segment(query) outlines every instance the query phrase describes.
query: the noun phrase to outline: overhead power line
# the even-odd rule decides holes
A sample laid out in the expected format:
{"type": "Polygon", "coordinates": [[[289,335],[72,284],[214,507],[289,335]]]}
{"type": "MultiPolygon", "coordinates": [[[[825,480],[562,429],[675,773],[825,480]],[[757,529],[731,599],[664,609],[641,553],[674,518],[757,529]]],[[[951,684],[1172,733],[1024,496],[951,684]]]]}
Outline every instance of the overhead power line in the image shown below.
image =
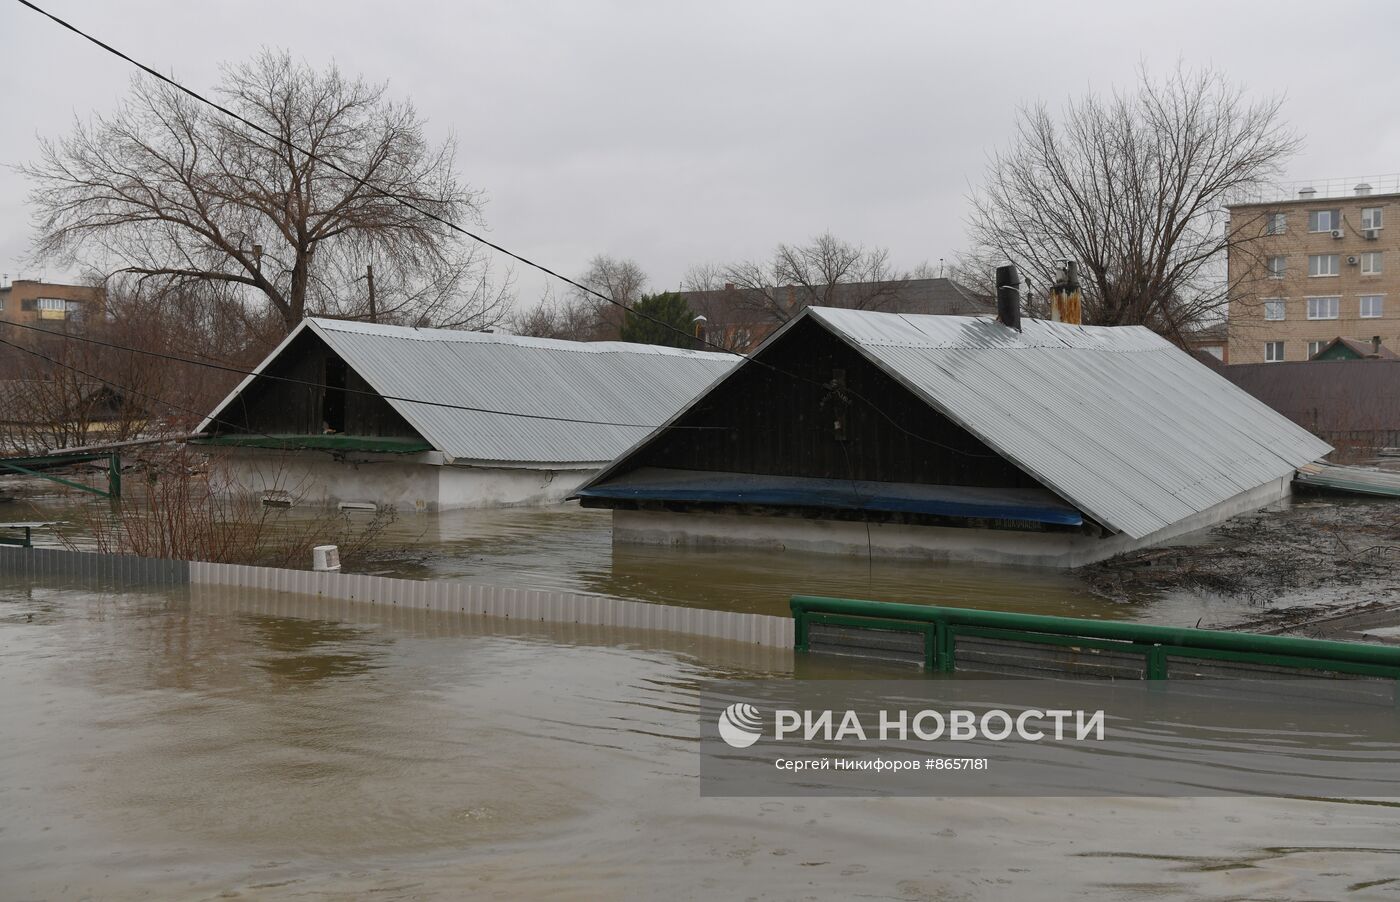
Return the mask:
{"type": "Polygon", "coordinates": [[[241,123],[261,135],[303,155],[351,179],[360,187],[376,195],[396,202],[442,225],[515,260],[563,282],[589,295],[687,338],[702,343],[719,351],[750,359],[746,355],[694,335],[667,322],[630,306],[492,241],[456,223],[418,205],[411,199],[383,189],[284,136],[272,132],[223,105],[202,95],[28,0],[16,1],[199,102],[204,104],[241,123]]]}
{"type": "MultiPolygon", "coordinates": [[[[65,369],[114,389],[124,392],[129,396],[140,397],[167,407],[193,414],[203,418],[204,413],[94,374],[74,365],[61,361],[39,351],[0,338],[0,346],[6,346],[16,350],[39,358],[55,366],[65,369]]],[[[280,442],[289,450],[326,450],[303,445],[291,444],[284,438],[253,430],[246,430],[254,434],[280,442]]],[[[213,422],[238,429],[246,428],[232,422],[214,419],[213,422]]]]}
{"type": "MultiPolygon", "coordinates": [[[[15,322],[0,321],[0,325],[33,331],[48,336],[80,341],[115,350],[139,354],[167,361],[202,367],[244,376],[303,386],[319,390],[327,388],[322,383],[250,370],[219,363],[113,343],[82,335],[63,333],[15,322]]],[[[345,387],[333,389],[344,393],[382,398],[386,400],[425,406],[510,417],[588,425],[646,429],[654,429],[661,424],[623,423],[494,409],[385,394],[372,390],[345,387]]],[[[726,427],[698,427],[688,429],[722,429],[726,427]]]]}
{"type": "MultiPolygon", "coordinates": [[[[644,319],[669,331],[722,353],[730,354],[779,374],[826,389],[831,387],[818,380],[782,369],[769,363],[694,335],[667,322],[630,306],[492,241],[416,204],[410,199],[381,188],[284,136],[272,132],[223,105],[204,96],[28,0],[15,0],[58,25],[193,99],[214,109],[269,139],[301,154],[354,181],[357,185],[378,196],[398,203],[440,224],[504,255],[636,317],[644,319]]],[[[867,406],[906,436],[959,455],[978,458],[995,456],[956,448],[910,431],[876,403],[846,387],[843,393],[867,406]]]]}

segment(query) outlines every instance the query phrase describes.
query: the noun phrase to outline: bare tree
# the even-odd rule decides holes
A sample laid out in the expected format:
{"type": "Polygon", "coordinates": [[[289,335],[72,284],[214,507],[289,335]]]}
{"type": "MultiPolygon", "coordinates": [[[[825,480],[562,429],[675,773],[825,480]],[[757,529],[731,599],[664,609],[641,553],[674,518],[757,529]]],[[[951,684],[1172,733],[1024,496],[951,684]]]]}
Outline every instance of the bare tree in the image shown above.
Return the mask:
{"type": "Polygon", "coordinates": [[[270,133],[314,153],[323,163],[211,110],[162,82],[138,76],[128,97],[113,114],[77,122],[69,137],[43,143],[39,161],[20,168],[31,180],[37,232],[34,257],[138,276],[166,284],[219,283],[236,287],[275,310],[288,330],[308,314],[353,315],[365,306],[366,287],[356,283],[373,263],[390,319],[480,327],[505,315],[503,295],[489,286],[489,272],[474,245],[439,221],[481,223],[481,194],[462,183],[455,172],[453,141],[431,145],[412,103],[389,100],[385,86],[350,78],[334,67],[318,72],[280,52],[265,51],[249,63],[225,68],[218,93],[223,104],[270,133]],[[407,199],[418,211],[386,195],[407,199]]]}
{"type": "Polygon", "coordinates": [[[578,341],[593,340],[598,327],[593,304],[582,302],[576,297],[563,301],[557,300],[551,289],[547,288],[545,294],[538,305],[528,310],[517,310],[508,322],[509,329],[517,335],[578,341]]]}
{"type": "MultiPolygon", "coordinates": [[[[597,255],[590,260],[588,271],[578,280],[584,285],[611,298],[615,301],[631,306],[642,294],[649,280],[635,260],[614,258],[606,255],[597,255]]],[[[603,303],[595,298],[586,295],[592,302],[603,303]]]]}
{"type": "Polygon", "coordinates": [[[827,232],[802,245],[779,244],[768,262],[753,261],[713,268],[692,269],[693,276],[734,285],[737,303],[769,321],[786,322],[807,306],[833,306],[870,310],[882,310],[898,298],[909,278],[909,273],[895,269],[890,263],[888,250],[881,248],[868,248],[846,242],[827,232]]]}
{"type": "Polygon", "coordinates": [[[734,283],[726,281],[725,267],[714,264],[699,264],[689,268],[682,278],[681,287],[695,313],[704,317],[704,337],[706,345],[745,354],[772,331],[773,321],[763,312],[755,312],[756,304],[743,302],[734,283]]]}
{"type": "Polygon", "coordinates": [[[133,438],[187,433],[283,335],[281,319],[275,313],[248,309],[226,285],[180,286],[154,293],[152,283],[131,279],[109,281],[99,312],[43,323],[36,331],[6,330],[0,348],[0,448],[27,453],[133,438]]]}
{"type": "Polygon", "coordinates": [[[971,198],[970,236],[975,250],[960,265],[963,271],[990,273],[990,267],[1005,259],[1018,263],[1039,295],[1052,283],[1059,259],[1070,258],[1081,263],[1085,322],[1110,325],[1144,324],[1176,339],[1197,324],[1219,318],[1231,294],[1224,266],[1228,254],[1252,254],[1261,229],[1226,223],[1227,205],[1273,180],[1300,142],[1279,122],[1280,99],[1250,100],[1218,72],[1178,70],[1160,81],[1143,72],[1135,91],[1072,101],[1057,118],[1042,104],[1022,110],[1013,143],[990,162],[983,188],[971,198]]]}
{"type": "Polygon", "coordinates": [[[617,258],[606,255],[597,255],[590,260],[588,270],[577,280],[582,284],[617,303],[608,303],[590,294],[575,289],[568,302],[570,310],[567,318],[571,320],[588,320],[591,324],[590,339],[616,339],[620,334],[626,312],[618,304],[630,307],[640,299],[649,280],[635,260],[617,258]]]}

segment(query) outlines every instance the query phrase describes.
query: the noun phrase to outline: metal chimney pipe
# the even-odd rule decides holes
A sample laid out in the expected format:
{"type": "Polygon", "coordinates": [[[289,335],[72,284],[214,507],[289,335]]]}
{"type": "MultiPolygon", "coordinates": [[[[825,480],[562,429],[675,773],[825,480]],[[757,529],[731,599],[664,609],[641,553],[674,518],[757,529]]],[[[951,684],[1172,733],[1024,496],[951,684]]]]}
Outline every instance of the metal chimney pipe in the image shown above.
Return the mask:
{"type": "Polygon", "coordinates": [[[995,279],[997,302],[997,320],[1003,324],[1020,332],[1020,276],[1017,267],[1009,263],[996,268],[995,279]]]}
{"type": "Polygon", "coordinates": [[[1078,325],[1082,323],[1082,297],[1077,264],[1074,260],[1062,260],[1057,275],[1057,280],[1051,289],[1050,302],[1052,321],[1078,325]]]}

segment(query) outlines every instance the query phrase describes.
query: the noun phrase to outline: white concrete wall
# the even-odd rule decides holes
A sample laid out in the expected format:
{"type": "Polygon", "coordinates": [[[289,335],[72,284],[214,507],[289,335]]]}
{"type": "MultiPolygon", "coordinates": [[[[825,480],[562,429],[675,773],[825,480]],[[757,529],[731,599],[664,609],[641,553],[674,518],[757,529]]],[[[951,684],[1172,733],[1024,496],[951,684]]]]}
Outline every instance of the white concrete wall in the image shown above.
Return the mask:
{"type": "Polygon", "coordinates": [[[1214,525],[1241,513],[1256,510],[1290,496],[1291,476],[1261,486],[1153,534],[1136,540],[1122,534],[1101,538],[1069,533],[1038,533],[988,529],[870,524],[868,538],[865,523],[857,522],[691,512],[613,511],[613,539],[615,543],[674,545],[735,545],[756,548],[864,556],[869,552],[875,556],[943,561],[958,560],[1003,564],[1072,568],[1126,552],[1155,545],[1214,525]]]}
{"type": "Polygon", "coordinates": [[[439,468],[439,509],[547,505],[561,502],[597,470],[538,470],[530,469],[445,466],[439,468]]]}
{"type": "Polygon", "coordinates": [[[302,505],[332,507],[343,502],[370,502],[380,506],[392,505],[401,512],[472,508],[544,505],[560,502],[595,471],[481,467],[443,464],[441,454],[432,451],[418,454],[345,454],[341,460],[321,451],[282,451],[246,448],[222,448],[211,450],[215,484],[220,490],[260,496],[271,491],[286,491],[302,505]]]}

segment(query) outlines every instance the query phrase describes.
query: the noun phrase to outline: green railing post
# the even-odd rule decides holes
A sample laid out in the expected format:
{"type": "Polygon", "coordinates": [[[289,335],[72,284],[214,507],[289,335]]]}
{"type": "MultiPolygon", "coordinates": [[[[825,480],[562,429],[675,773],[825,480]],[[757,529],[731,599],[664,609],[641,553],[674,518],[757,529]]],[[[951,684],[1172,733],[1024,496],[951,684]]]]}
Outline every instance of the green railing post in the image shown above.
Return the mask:
{"type": "Polygon", "coordinates": [[[805,609],[801,608],[794,598],[790,603],[794,624],[794,651],[804,652],[808,651],[808,641],[807,618],[805,609]]]}
{"type": "Polygon", "coordinates": [[[1150,680],[1164,680],[1168,678],[1167,657],[1165,649],[1160,644],[1155,644],[1147,651],[1144,678],[1150,680]]]}
{"type": "Polygon", "coordinates": [[[955,669],[955,635],[952,626],[946,619],[940,618],[937,622],[941,630],[941,644],[939,650],[939,668],[941,672],[952,673],[955,669]]]}

